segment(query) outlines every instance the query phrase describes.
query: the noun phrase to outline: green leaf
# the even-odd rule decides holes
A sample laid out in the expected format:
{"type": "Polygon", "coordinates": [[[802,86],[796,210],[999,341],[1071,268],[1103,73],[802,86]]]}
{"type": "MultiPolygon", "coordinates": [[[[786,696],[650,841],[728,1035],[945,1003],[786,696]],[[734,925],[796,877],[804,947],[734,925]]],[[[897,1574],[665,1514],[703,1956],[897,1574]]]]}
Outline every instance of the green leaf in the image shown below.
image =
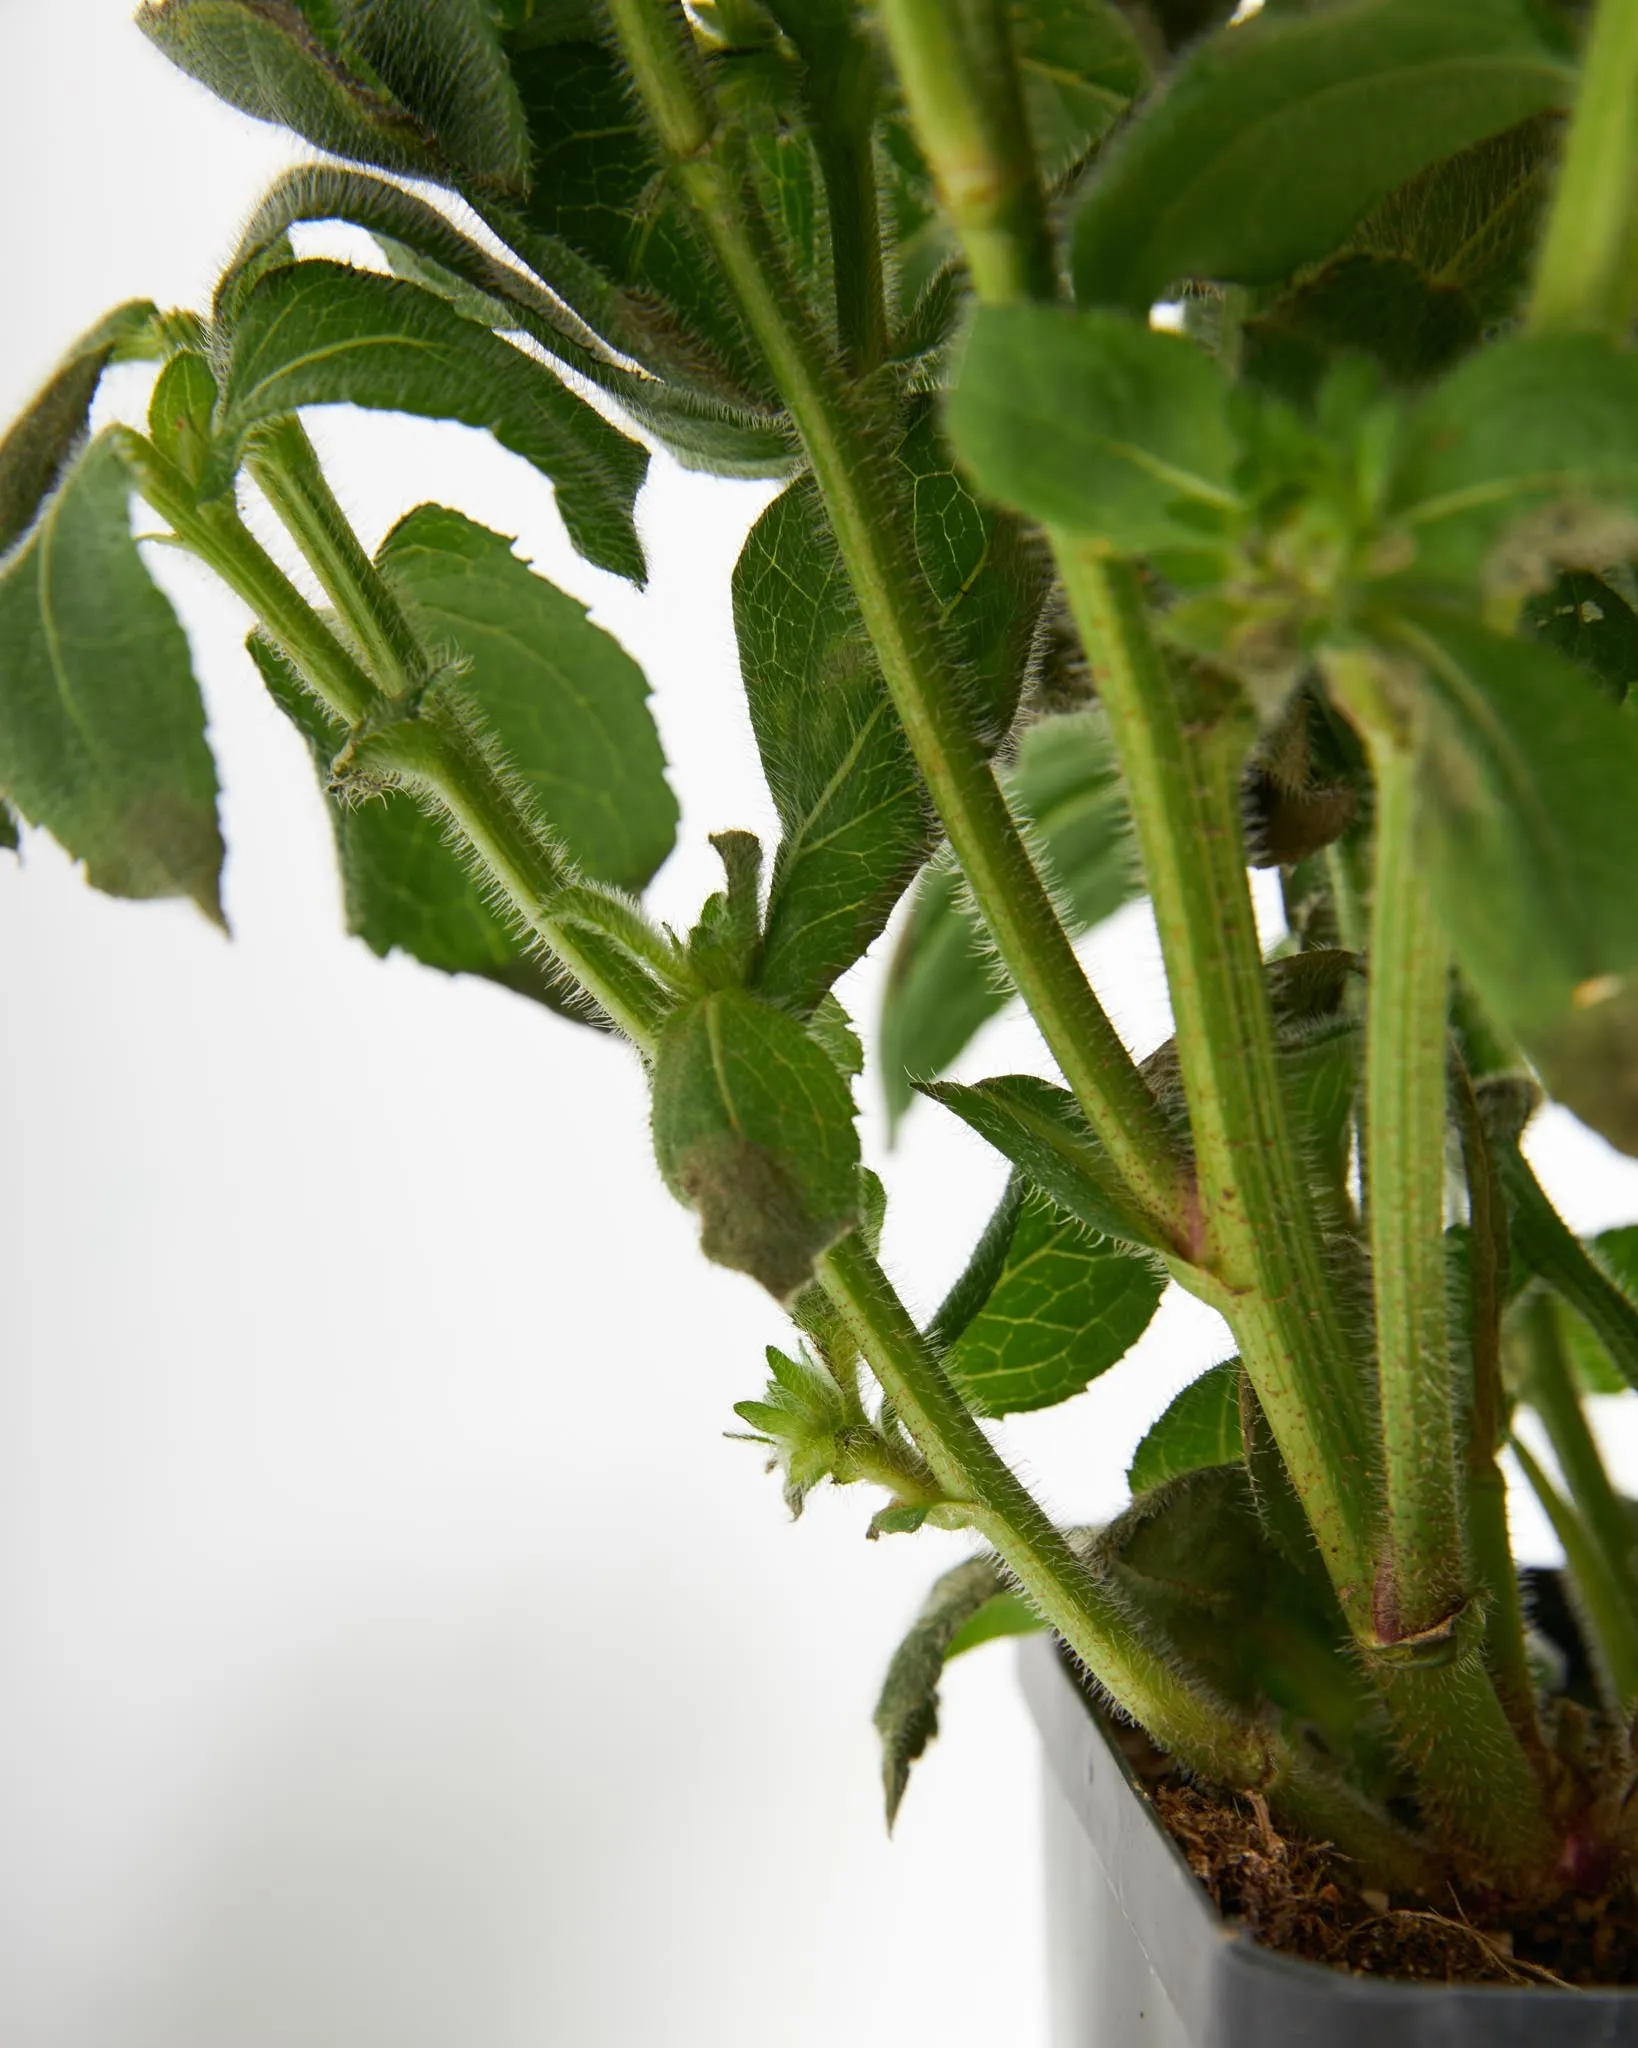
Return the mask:
{"type": "Polygon", "coordinates": [[[1235,1358],[1213,1366],[1184,1388],[1138,1444],[1127,1475],[1134,1497],[1194,1470],[1241,1463],[1243,1458],[1240,1412],[1240,1361],[1235,1358]]]}
{"type": "Polygon", "coordinates": [[[0,557],[27,532],[42,504],[59,481],[85,433],[94,397],[106,366],[130,354],[148,354],[148,339],[160,317],[156,306],[143,300],[122,304],[80,337],[0,440],[0,557]]]}
{"type": "Polygon", "coordinates": [[[1425,0],[1353,0],[1310,18],[1259,21],[1201,42],[1098,166],[1074,224],[1074,274],[1079,301],[1141,311],[1183,279],[1206,278],[1249,285],[1273,283],[1332,251],[1371,208],[1424,167],[1536,115],[1571,104],[1576,76],[1560,47],[1544,38],[1540,13],[1524,0],[1464,0],[1460,6],[1428,6],[1425,0]]]}
{"type": "Polygon", "coordinates": [[[1565,570],[1549,589],[1526,602],[1523,618],[1524,631],[1567,657],[1588,673],[1614,703],[1623,703],[1638,675],[1638,614],[1607,581],[1587,570],[1565,570]]]}
{"type": "Polygon", "coordinates": [[[1131,1212],[1105,1150],[1066,1091],[1030,1076],[1016,1075],[989,1079],[973,1087],[946,1082],[919,1083],[918,1091],[953,1111],[1006,1157],[1062,1210],[1092,1230],[1128,1244],[1146,1244],[1148,1227],[1131,1212]]]}
{"type": "Polygon", "coordinates": [[[967,705],[985,749],[993,749],[1012,727],[1049,579],[1040,550],[1014,516],[975,499],[962,480],[943,432],[937,401],[928,395],[912,401],[896,460],[908,481],[917,561],[964,674],[967,705]]]}
{"type": "Polygon", "coordinates": [[[1416,387],[1445,372],[1515,312],[1528,279],[1528,267],[1557,152],[1557,123],[1545,117],[1524,123],[1428,168],[1381,202],[1325,262],[1307,270],[1244,323],[1243,374],[1301,404],[1311,402],[1334,358],[1343,351],[1369,353],[1393,385],[1416,387]]]}
{"type": "Polygon", "coordinates": [[[185,349],[173,355],[156,380],[149,404],[148,435],[159,453],[196,489],[206,477],[213,456],[213,420],[219,390],[205,355],[185,349]]]}
{"type": "Polygon", "coordinates": [[[336,45],[347,64],[375,79],[434,136],[443,155],[469,177],[490,190],[523,193],[529,182],[530,146],[523,108],[503,51],[488,0],[335,0],[336,45]]]}
{"type": "Polygon", "coordinates": [[[1515,1275],[1540,1277],[1575,1313],[1568,1325],[1587,1340],[1575,1349],[1584,1364],[1589,1353],[1597,1362],[1587,1376],[1597,1375],[1602,1392],[1612,1371],[1617,1385],[1638,1386],[1638,1275],[1635,1269],[1638,1234],[1631,1226],[1606,1233],[1588,1246],[1566,1226],[1514,1141],[1495,1146],[1497,1165],[1509,1205],[1509,1234],[1515,1275]]]}
{"type": "Polygon", "coordinates": [[[1041,1624],[1010,1591],[999,1561],[986,1556],[969,1560],[936,1581],[912,1627],[893,1656],[875,1709],[874,1722],[882,1744],[882,1765],[888,1826],[891,1830],[907,1787],[911,1767],[938,1732],[939,1687],[945,1663],[956,1653],[955,1645],[987,1615],[992,1622],[987,1635],[1035,1632],[1041,1624]]]}
{"type": "Polygon", "coordinates": [[[407,515],[383,541],[377,561],[426,642],[461,661],[460,694],[476,707],[528,797],[557,834],[575,864],[594,880],[639,892],[673,848],[678,817],[642,671],[613,637],[589,620],[584,606],[535,573],[513,553],[510,541],[446,508],[426,504],[407,515]]]}
{"type": "Polygon", "coordinates": [[[219,923],[219,877],[223,851],[216,815],[217,782],[187,642],[168,603],[149,578],[131,534],[131,483],[108,437],[97,438],[64,477],[27,539],[0,570],[0,792],[29,822],[46,827],[72,857],[83,861],[91,884],[110,894],[136,898],[187,896],[219,923]]]}
{"type": "Polygon", "coordinates": [[[1000,1269],[982,1303],[950,1342],[944,1365],[971,1406],[982,1415],[996,1416],[1039,1409],[1069,1399],[1124,1356],[1152,1319],[1165,1285],[1165,1274],[1154,1260],[1092,1234],[1036,1190],[1026,1190],[1012,1215],[1000,1269]]]}
{"type": "Polygon", "coordinates": [[[788,471],[795,457],[790,433],[780,414],[737,409],[623,365],[589,343],[584,328],[536,278],[498,259],[455,227],[445,214],[398,186],[363,172],[322,165],[303,165],[283,174],[259,204],[216,291],[217,317],[230,325],[236,303],[268,266],[294,261],[286,231],[296,222],[341,220],[371,232],[394,273],[446,299],[464,317],[497,331],[526,333],[573,370],[617,399],[638,425],[650,430],[686,463],[732,474],[775,475],[788,471]]]}
{"type": "Polygon", "coordinates": [[[808,1009],[879,933],[925,852],[930,829],[920,779],[874,659],[816,491],[806,480],[782,494],[752,528],[733,574],[733,601],[742,675],[761,759],[783,830],[770,884],[761,983],[771,997],[808,1009]]]}
{"type": "Polygon", "coordinates": [[[516,348],[463,319],[438,297],[405,282],[317,261],[268,271],[245,297],[237,312],[224,386],[222,430],[236,447],[255,426],[306,406],[343,403],[454,420],[486,429],[552,480],[566,528],[577,547],[591,562],[641,583],[645,570],[631,510],[647,467],[648,455],[516,348]]]}
{"type": "Polygon", "coordinates": [[[1086,158],[1149,83],[1149,67],[1132,26],[1117,9],[1101,0],[1014,0],[1011,9],[1013,36],[1031,135],[1045,180],[1052,185],[1086,158]]]}
{"type": "Polygon", "coordinates": [[[1348,1758],[1356,1770],[1376,1774],[1392,1767],[1382,1753],[1379,1696],[1353,1659],[1342,1619],[1310,1543],[1311,1567],[1299,1569],[1287,1560],[1261,1523],[1245,1467],[1233,1464],[1194,1469],[1144,1493],[1104,1531],[1092,1550],[1092,1561],[1207,1682],[1245,1710],[1273,1707],[1313,1726],[1336,1756],[1348,1758]]]}
{"type": "Polygon", "coordinates": [[[859,1147],[848,1084],[797,1019],[743,991],[714,993],[675,1013],[663,1027],[655,1054],[653,1128],[656,1158],[670,1191],[700,1214],[705,1256],[757,1278],[781,1301],[790,1301],[811,1281],[815,1259],[856,1224],[859,1212],[859,1147]]]}
{"type": "MultiPolygon", "coordinates": [[[[1103,713],[1095,710],[1041,720],[1024,732],[1016,764],[1003,777],[1011,806],[1028,831],[1033,849],[1072,937],[1101,922],[1141,890],[1125,800],[1103,713]]],[[[883,1078],[890,1117],[895,1123],[914,1099],[911,1078],[932,1078],[947,1069],[981,1025],[1005,1006],[1011,995],[955,867],[941,859],[924,869],[891,964],[882,1007],[880,1037],[883,1078]]]]}
{"type": "MultiPolygon", "coordinates": [[[[397,950],[442,973],[470,973],[533,999],[576,1022],[594,1023],[598,1020],[510,922],[491,907],[489,891],[451,843],[445,825],[421,807],[407,791],[394,791],[363,804],[348,804],[327,793],[326,804],[335,841],[347,929],[380,957],[397,950]]],[[[346,743],[348,732],[306,689],[294,667],[257,632],[246,643],[271,694],[309,744],[320,783],[328,791],[331,764],[346,743]]]]}
{"type": "Polygon", "coordinates": [[[1624,553],[1638,501],[1638,359],[1591,335],[1540,335],[1504,340],[1467,361],[1414,411],[1388,509],[1416,542],[1415,580],[1448,585],[1464,593],[1481,574],[1497,588],[1524,591],[1549,584],[1559,566],[1595,567],[1624,553]],[[1615,525],[1598,513],[1604,505],[1620,509],[1615,525]]]}
{"type": "Polygon", "coordinates": [[[136,17],[137,25],[173,63],[231,105],[257,119],[287,127],[332,154],[374,164],[397,173],[448,181],[451,172],[432,130],[377,85],[366,80],[329,49],[303,11],[288,0],[145,0],[136,17]]]}
{"type": "Polygon", "coordinates": [[[1024,1176],[1016,1172],[1010,1175],[1002,1195],[965,1266],[924,1332],[930,1344],[943,1353],[955,1342],[988,1301],[1004,1271],[1030,1184],[1024,1176]]]}
{"type": "Polygon", "coordinates": [[[515,217],[492,222],[512,245],[595,328],[646,366],[732,403],[767,404],[776,398],[758,351],[745,330],[709,246],[657,156],[650,129],[614,53],[598,40],[512,46],[512,67],[525,111],[533,153],[531,195],[515,217]],[[619,309],[642,330],[618,335],[599,324],[597,303],[612,285],[626,292],[619,309]]]}
{"type": "Polygon", "coordinates": [[[1204,546],[1239,505],[1232,479],[1238,450],[1229,425],[1226,382],[1221,368],[1195,344],[1116,314],[1022,305],[979,309],[948,415],[950,437],[983,491],[1053,527],[1097,537],[1121,555],[1204,546]]]}
{"type": "MultiPolygon", "coordinates": [[[[422,506],[407,516],[384,541],[377,560],[421,635],[461,668],[459,690],[499,745],[527,801],[548,820],[577,866],[593,881],[639,890],[671,847],[676,819],[642,673],[613,639],[589,621],[582,606],[528,569],[505,539],[442,507],[422,506]]],[[[400,949],[432,968],[488,978],[584,1022],[588,1015],[524,934],[491,906],[490,892],[451,844],[445,826],[402,791],[360,805],[328,800],[342,876],[347,926],[379,955],[400,949]]],[[[309,741],[322,784],[348,733],[304,688],[296,671],[257,634],[249,644],[272,694],[309,741]]]]}
{"type": "Polygon", "coordinates": [[[1428,610],[1417,613],[1414,633],[1433,719],[1421,773],[1421,843],[1431,886],[1458,960],[1487,1012],[1519,1036],[1559,1099],[1619,1145],[1638,1148],[1638,982],[1638,898],[1630,880],[1638,864],[1638,726],[1586,684],[1580,670],[1546,646],[1496,635],[1456,615],[1428,610]]]}

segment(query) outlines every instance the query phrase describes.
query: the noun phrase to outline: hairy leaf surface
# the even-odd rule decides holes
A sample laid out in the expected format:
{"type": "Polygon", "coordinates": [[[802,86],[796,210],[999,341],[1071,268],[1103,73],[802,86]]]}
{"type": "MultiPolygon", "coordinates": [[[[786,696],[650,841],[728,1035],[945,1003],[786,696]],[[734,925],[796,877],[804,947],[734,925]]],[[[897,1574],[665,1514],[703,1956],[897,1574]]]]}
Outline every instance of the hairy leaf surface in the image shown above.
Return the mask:
{"type": "Polygon", "coordinates": [[[409,283],[316,260],[268,271],[238,306],[225,382],[222,425],[236,443],[257,425],[307,406],[342,403],[448,419],[484,429],[551,479],[566,528],[578,549],[597,565],[641,583],[645,568],[631,510],[649,460],[644,449],[620,433],[528,356],[461,317],[441,299],[409,283]]]}
{"type": "Polygon", "coordinates": [[[1240,1360],[1234,1358],[1213,1366],[1181,1390],[1139,1443],[1127,1475],[1132,1494],[1140,1495],[1190,1471],[1240,1463],[1243,1457],[1240,1411],[1240,1360]]]}
{"type": "Polygon", "coordinates": [[[654,1064],[653,1134],[657,1161],[669,1189],[701,1216],[701,1248],[713,1261],[752,1275],[781,1301],[790,1301],[811,1281],[815,1259],[858,1222],[860,1199],[859,1146],[849,1088],[827,1054],[792,1015],[741,990],[715,993],[675,1013],[662,1030],[654,1064]]]}
{"type": "Polygon", "coordinates": [[[4,555],[29,528],[45,499],[61,477],[86,430],[93,400],[108,363],[132,354],[149,354],[148,339],[159,316],[157,307],[143,300],[122,304],[79,338],[0,440],[0,556],[4,555]]]}
{"type": "Polygon", "coordinates": [[[45,827],[106,894],[138,898],[185,896],[220,922],[219,876],[223,852],[216,811],[217,783],[187,641],[167,601],[148,576],[131,533],[131,481],[108,436],[96,439],[68,472],[26,541],[0,570],[0,792],[28,821],[45,827]]]}
{"type": "Polygon", "coordinates": [[[930,829],[920,779],[873,655],[815,489],[803,481],[780,497],[753,527],[734,572],[733,597],[742,675],[763,766],[783,829],[769,890],[762,985],[774,997],[808,1008],[875,938],[924,854],[930,829]]]}
{"type": "Polygon", "coordinates": [[[1145,554],[1161,547],[1200,547],[1239,505],[1232,481],[1237,452],[1228,417],[1227,389],[1221,368],[1193,343],[1114,313],[1081,313],[1045,306],[983,307],[977,315],[948,415],[951,438],[984,491],[1050,526],[1098,537],[1120,554],[1145,554]]]}
{"type": "Polygon", "coordinates": [[[640,891],[672,849],[678,818],[641,669],[612,636],[589,620],[584,606],[526,566],[505,538],[444,507],[425,505],[406,516],[384,540],[377,560],[428,645],[462,663],[458,689],[477,707],[531,800],[588,877],[634,891],[640,891]]]}
{"type": "MultiPolygon", "coordinates": [[[[1155,1261],[1125,1246],[1097,1236],[1032,1187],[1020,1199],[1003,1201],[1005,1248],[981,1303],[954,1337],[945,1354],[945,1367],[977,1413],[996,1416],[1050,1407],[1076,1394],[1125,1355],[1150,1322],[1164,1290],[1165,1276],[1155,1261]]],[[[978,1257],[987,1263],[992,1233],[987,1233],[978,1257]]]]}
{"type": "Polygon", "coordinates": [[[1573,99],[1575,74],[1563,48],[1544,34],[1541,14],[1524,0],[1463,0],[1460,6],[1428,6],[1424,0],[1351,0],[1308,18],[1256,22],[1200,43],[1098,168],[1074,223],[1074,272],[1078,299],[1141,312],[1181,279],[1206,278],[1252,285],[1275,282],[1333,250],[1372,207],[1425,166],[1573,99]]]}
{"type": "Polygon", "coordinates": [[[902,1803],[912,1766],[938,1732],[939,1687],[945,1663],[962,1648],[1003,1633],[1034,1633],[1041,1625],[1024,1603],[1011,1593],[999,1561],[987,1556],[972,1559],[940,1578],[931,1590],[916,1621],[892,1658],[875,1711],[875,1725],[882,1744],[882,1765],[888,1824],[890,1828],[902,1803]],[[996,1625],[978,1634],[987,1615],[996,1625]]]}

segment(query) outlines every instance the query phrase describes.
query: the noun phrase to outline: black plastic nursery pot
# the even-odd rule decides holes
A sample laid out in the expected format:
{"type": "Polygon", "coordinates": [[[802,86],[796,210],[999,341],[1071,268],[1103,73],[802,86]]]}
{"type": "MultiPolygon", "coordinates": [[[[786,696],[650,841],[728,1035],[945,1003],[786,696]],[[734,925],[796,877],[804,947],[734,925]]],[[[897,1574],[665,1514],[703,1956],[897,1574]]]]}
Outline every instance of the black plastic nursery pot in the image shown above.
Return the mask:
{"type": "Polygon", "coordinates": [[[1043,1741],[1052,2048],[1527,2048],[1638,2048],[1638,1990],[1409,1984],[1358,1976],[1272,1953],[1221,1916],[1159,1821],[1124,1757],[1112,1746],[1050,1639],[1036,1636],[1018,1647],[1023,1688],[1043,1741]]]}

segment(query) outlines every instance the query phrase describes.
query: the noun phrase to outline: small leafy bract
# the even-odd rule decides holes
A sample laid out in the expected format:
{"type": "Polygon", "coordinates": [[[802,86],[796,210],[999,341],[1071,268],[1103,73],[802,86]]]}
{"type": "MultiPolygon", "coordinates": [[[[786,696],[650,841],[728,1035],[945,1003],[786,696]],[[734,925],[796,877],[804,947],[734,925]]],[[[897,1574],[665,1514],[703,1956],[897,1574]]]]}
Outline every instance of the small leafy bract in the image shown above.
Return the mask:
{"type": "Polygon", "coordinates": [[[1574,92],[1574,70],[1527,0],[1463,0],[1461,5],[1431,6],[1424,0],[1347,0],[1305,19],[1261,21],[1202,43],[1097,170],[1074,224],[1074,274],[1079,301],[1143,311],[1179,280],[1207,278],[1249,285],[1271,283],[1331,251],[1378,201],[1425,166],[1546,110],[1567,106],[1574,92]]]}
{"type": "Polygon", "coordinates": [[[1193,343],[1114,313],[1078,313],[1043,305],[981,308],[948,410],[951,439],[985,491],[1052,527],[1099,539],[1118,554],[1141,554],[1167,547],[1199,548],[1239,505],[1232,481],[1237,451],[1228,418],[1226,382],[1218,365],[1193,343]]]}
{"type": "Polygon", "coordinates": [[[205,737],[204,711],[184,635],[167,601],[148,576],[131,533],[131,481],[108,435],[91,443],[50,499],[29,538],[0,571],[0,791],[28,821],[44,826],[85,868],[92,885],[112,895],[140,898],[185,896],[219,922],[219,878],[223,849],[217,822],[215,768],[205,737]]]}
{"type": "Polygon", "coordinates": [[[440,298],[409,283],[321,260],[272,269],[247,293],[236,314],[223,395],[222,428],[236,446],[256,426],[307,406],[343,403],[452,420],[485,429],[551,479],[570,538],[589,561],[641,583],[645,566],[631,511],[648,462],[647,452],[607,423],[541,364],[458,314],[440,298]]]}
{"type": "Polygon", "coordinates": [[[1188,1471],[1241,1463],[1243,1455],[1240,1409],[1240,1361],[1232,1359],[1213,1366],[1181,1390],[1139,1443],[1127,1475],[1133,1495],[1142,1494],[1188,1471]]]}
{"type": "Polygon", "coordinates": [[[827,1054],[793,1016],[748,993],[734,989],[710,995],[676,1012],[661,1032],[654,1064],[653,1134],[657,1161],[669,1189],[701,1215],[701,1248],[713,1261],[753,1275],[781,1301],[791,1301],[812,1278],[815,1259],[858,1221],[860,1200],[859,1145],[848,1086],[827,1054]]]}
{"type": "Polygon", "coordinates": [[[996,1416],[1044,1408],[1070,1398],[1124,1356],[1152,1319],[1166,1281],[1156,1261],[1108,1239],[1097,1237],[1033,1188],[1009,1208],[999,1269],[976,1308],[945,1353],[945,1366],[970,1404],[981,1414],[996,1416]]]}

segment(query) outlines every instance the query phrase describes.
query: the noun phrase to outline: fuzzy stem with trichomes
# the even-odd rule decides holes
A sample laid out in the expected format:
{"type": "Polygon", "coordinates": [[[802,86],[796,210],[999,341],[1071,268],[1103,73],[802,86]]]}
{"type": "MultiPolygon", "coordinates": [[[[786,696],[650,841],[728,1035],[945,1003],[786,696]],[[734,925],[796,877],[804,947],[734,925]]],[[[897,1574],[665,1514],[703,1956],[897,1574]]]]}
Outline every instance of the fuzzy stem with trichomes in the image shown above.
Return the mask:
{"type": "Polygon", "coordinates": [[[1112,1585],[1088,1571],[984,1433],[862,1239],[855,1232],[821,1258],[819,1276],[850,1327],[883,1391],[950,1499],[960,1503],[1034,1606],[1103,1687],[1159,1741],[1188,1766],[1223,1785],[1264,1791],[1289,1820],[1354,1856],[1382,1881],[1419,1888],[1428,1878],[1427,1858],[1412,1838],[1297,1743],[1214,1699],[1206,1687],[1189,1682],[1175,1656],[1147,1639],[1112,1585]]]}
{"type": "Polygon", "coordinates": [[[1135,573],[1090,543],[1059,535],[1054,547],[1122,767],[1165,961],[1209,1242],[1199,1272],[1178,1275],[1224,1312],[1356,1635],[1369,1638],[1372,1531],[1361,1457],[1368,1433],[1359,1372],[1349,1348],[1285,1112],[1265,976],[1249,893],[1240,820],[1240,776],[1249,733],[1234,701],[1184,707],[1180,682],[1152,635],[1135,573]]]}
{"type": "Polygon", "coordinates": [[[403,696],[425,682],[433,668],[399,601],[359,541],[330,486],[303,424],[293,414],[259,429],[247,451],[246,468],[296,543],[331,601],[358,640],[378,684],[387,696],[403,696]]]}
{"type": "Polygon", "coordinates": [[[1638,8],[1629,0],[1601,0],[1584,48],[1579,88],[1536,275],[1528,319],[1535,332],[1595,331],[1623,343],[1638,305],[1638,8]]]}
{"type": "Polygon", "coordinates": [[[880,669],[937,812],[1004,966],[1034,1016],[1074,1095],[1141,1207],[1170,1241],[1187,1247],[1195,1234],[1191,1181],[1157,1103],[1089,984],[977,739],[915,558],[905,495],[880,447],[879,423],[849,388],[789,280],[745,174],[740,138],[719,122],[678,0],[608,0],[611,20],[653,128],[695,210],[801,437],[880,669]]]}
{"type": "Polygon", "coordinates": [[[1366,728],[1376,791],[1375,857],[1367,1003],[1364,1153],[1371,1194],[1369,1217],[1387,1543],[1374,1588],[1378,1633],[1388,1642],[1421,1638],[1451,1627],[1465,1597],[1444,1239],[1449,949],[1415,852],[1417,755],[1411,739],[1374,721],[1366,728]]]}
{"type": "MultiPolygon", "coordinates": [[[[143,496],[173,528],[179,540],[239,596],[329,710],[355,732],[347,750],[351,770],[402,780],[423,792],[457,827],[487,876],[496,883],[530,930],[640,1050],[648,1052],[671,999],[617,938],[586,927],[585,895],[551,839],[512,790],[509,779],[466,725],[435,697],[421,710],[393,702],[244,526],[230,495],[200,502],[185,478],[140,434],[124,428],[119,445],[143,496]],[[579,921],[556,917],[552,904],[566,890],[573,891],[579,921]]],[[[356,636],[357,622],[338,604],[356,636]]]]}
{"type": "Polygon", "coordinates": [[[1012,24],[1005,0],[880,0],[879,12],[904,93],[945,210],[958,233],[979,298],[998,303],[1017,298],[1052,298],[1058,289],[1057,265],[1039,169],[1030,141],[1012,42],[1012,24]]]}

